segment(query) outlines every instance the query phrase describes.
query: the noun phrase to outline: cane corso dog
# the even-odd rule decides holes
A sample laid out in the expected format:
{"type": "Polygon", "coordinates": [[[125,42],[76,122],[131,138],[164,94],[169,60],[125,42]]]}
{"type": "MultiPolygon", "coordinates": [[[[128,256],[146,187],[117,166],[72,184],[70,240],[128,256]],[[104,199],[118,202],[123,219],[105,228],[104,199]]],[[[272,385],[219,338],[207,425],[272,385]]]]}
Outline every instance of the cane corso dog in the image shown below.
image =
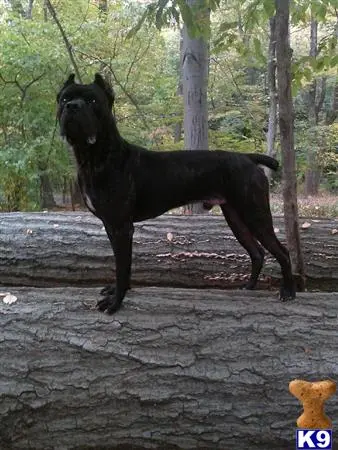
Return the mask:
{"type": "Polygon", "coordinates": [[[250,290],[255,286],[263,264],[265,247],[280,263],[283,278],[279,297],[283,301],[295,298],[295,290],[288,250],[279,241],[274,232],[269,202],[268,180],[258,164],[277,170],[278,161],[263,154],[243,154],[227,151],[150,151],[126,141],[119,133],[112,110],[114,99],[113,91],[100,74],[96,74],[93,82],[89,84],[77,84],[73,73],[57,95],[58,113],[61,135],[73,150],[77,164],[79,186],[88,209],[102,221],[110,241],[116,260],[116,283],[101,290],[103,296],[98,305],[99,310],[113,313],[118,310],[130,285],[132,246],[134,223],[158,216],[169,210],[186,204],[201,201],[208,210],[215,204],[219,205],[226,220],[239,242],[249,253],[252,263],[251,276],[245,287],[250,290]]]}

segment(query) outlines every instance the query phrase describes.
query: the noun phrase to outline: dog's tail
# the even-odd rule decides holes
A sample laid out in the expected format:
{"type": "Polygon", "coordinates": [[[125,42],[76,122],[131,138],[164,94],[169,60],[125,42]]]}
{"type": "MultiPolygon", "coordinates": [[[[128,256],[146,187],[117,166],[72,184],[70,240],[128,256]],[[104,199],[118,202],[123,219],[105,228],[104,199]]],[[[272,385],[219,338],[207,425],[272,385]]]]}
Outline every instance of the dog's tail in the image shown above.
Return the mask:
{"type": "Polygon", "coordinates": [[[273,170],[277,170],[279,166],[279,164],[277,160],[276,159],[264,154],[254,153],[248,153],[247,156],[256,164],[260,164],[265,166],[273,170]]]}

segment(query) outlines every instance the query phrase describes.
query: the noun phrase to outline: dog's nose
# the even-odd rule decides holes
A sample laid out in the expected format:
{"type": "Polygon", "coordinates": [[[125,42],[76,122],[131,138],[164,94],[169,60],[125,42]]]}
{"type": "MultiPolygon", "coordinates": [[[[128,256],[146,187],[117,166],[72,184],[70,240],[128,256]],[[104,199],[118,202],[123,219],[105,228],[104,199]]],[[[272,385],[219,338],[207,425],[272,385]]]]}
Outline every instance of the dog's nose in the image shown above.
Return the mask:
{"type": "Polygon", "coordinates": [[[68,102],[67,101],[66,107],[68,110],[73,111],[79,110],[83,105],[85,102],[81,99],[75,99],[68,102]]]}

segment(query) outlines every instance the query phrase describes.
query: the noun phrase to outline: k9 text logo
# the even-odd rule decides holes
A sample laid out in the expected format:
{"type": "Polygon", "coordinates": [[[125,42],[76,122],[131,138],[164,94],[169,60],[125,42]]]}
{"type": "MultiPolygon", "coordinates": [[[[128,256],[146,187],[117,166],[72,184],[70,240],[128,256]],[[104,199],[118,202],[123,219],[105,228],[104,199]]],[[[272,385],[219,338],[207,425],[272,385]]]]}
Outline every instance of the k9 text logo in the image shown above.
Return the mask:
{"type": "Polygon", "coordinates": [[[321,449],[332,450],[332,430],[318,430],[300,429],[296,429],[296,450],[309,449],[321,449]]]}

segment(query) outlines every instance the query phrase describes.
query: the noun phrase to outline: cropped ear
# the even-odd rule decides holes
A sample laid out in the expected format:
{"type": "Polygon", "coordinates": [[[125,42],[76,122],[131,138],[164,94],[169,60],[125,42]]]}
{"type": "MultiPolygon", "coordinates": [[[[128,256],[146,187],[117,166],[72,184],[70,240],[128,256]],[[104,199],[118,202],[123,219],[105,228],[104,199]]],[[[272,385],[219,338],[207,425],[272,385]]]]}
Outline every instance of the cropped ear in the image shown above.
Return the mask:
{"type": "Polygon", "coordinates": [[[114,102],[114,93],[112,88],[108,82],[104,80],[104,78],[98,73],[95,74],[94,83],[97,85],[104,91],[111,107],[113,107],[112,106],[114,102]]]}
{"type": "Polygon", "coordinates": [[[75,78],[75,74],[73,72],[72,75],[71,73],[65,83],[65,85],[73,84],[75,81],[74,82],[75,78]]]}
{"type": "Polygon", "coordinates": [[[57,102],[59,101],[61,93],[66,87],[70,85],[75,83],[75,74],[73,73],[71,74],[70,74],[68,78],[64,83],[64,84],[57,95],[57,102]]]}

